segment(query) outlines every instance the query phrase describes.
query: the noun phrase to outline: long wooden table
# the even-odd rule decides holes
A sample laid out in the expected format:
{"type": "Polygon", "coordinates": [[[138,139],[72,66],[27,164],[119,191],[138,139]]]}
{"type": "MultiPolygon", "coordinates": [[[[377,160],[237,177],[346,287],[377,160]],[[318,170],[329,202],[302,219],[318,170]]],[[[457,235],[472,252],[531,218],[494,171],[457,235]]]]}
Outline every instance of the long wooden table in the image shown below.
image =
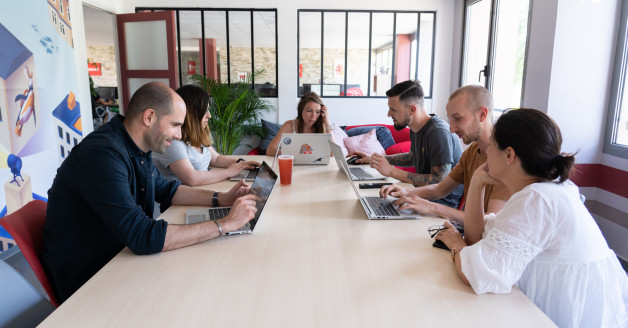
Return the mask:
{"type": "MultiPolygon", "coordinates": [[[[292,185],[284,187],[277,182],[253,234],[221,237],[190,247],[148,256],[134,255],[127,247],[42,323],[43,327],[165,327],[169,326],[220,327],[461,327],[542,327],[555,325],[517,288],[507,295],[477,295],[460,280],[448,252],[433,247],[426,227],[444,222],[442,218],[426,217],[416,220],[368,220],[347,179],[333,162],[326,166],[295,166],[292,185]]],[[[173,206],[160,216],[170,223],[183,224],[185,210],[196,207],[173,206]]],[[[233,182],[223,182],[209,187],[214,190],[227,190],[233,182]]],[[[257,157],[265,160],[271,165],[273,157],[257,157]]],[[[368,189],[360,192],[376,194],[378,190],[368,189]]]]}

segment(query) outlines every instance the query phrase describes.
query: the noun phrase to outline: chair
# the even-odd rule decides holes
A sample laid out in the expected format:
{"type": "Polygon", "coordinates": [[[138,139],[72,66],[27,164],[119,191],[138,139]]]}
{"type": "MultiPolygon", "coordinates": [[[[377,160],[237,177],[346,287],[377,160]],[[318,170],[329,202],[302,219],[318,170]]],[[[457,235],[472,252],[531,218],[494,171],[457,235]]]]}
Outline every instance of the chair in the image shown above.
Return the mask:
{"type": "Polygon", "coordinates": [[[0,305],[0,327],[34,327],[40,323],[51,313],[56,309],[50,304],[25,278],[6,262],[0,260],[0,291],[0,305]]]}
{"type": "Polygon", "coordinates": [[[48,295],[51,303],[57,308],[59,304],[53,292],[52,287],[39,259],[39,256],[43,248],[42,236],[44,224],[46,219],[46,202],[39,200],[33,200],[15,212],[0,219],[0,224],[13,238],[44,289],[48,295]]]}

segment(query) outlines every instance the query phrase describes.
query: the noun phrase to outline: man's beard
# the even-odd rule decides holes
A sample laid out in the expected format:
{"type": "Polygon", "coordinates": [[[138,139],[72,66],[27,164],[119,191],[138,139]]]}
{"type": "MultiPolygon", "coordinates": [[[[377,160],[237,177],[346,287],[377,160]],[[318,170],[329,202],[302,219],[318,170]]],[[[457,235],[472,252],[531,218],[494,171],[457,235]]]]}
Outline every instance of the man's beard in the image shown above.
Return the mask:
{"type": "Polygon", "coordinates": [[[410,119],[409,118],[404,121],[406,122],[400,123],[395,122],[393,126],[398,131],[400,131],[407,127],[409,123],[410,119]]]}

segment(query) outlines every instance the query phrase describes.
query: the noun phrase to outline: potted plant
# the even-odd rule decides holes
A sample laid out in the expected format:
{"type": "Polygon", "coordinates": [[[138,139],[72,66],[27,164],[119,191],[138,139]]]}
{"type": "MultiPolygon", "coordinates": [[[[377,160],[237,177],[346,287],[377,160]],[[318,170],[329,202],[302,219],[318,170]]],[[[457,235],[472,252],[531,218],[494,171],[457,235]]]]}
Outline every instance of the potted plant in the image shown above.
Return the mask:
{"type": "Polygon", "coordinates": [[[228,84],[219,82],[201,75],[192,75],[191,79],[210,94],[212,98],[209,109],[212,117],[209,121],[210,130],[214,141],[214,145],[219,153],[228,155],[232,153],[240,143],[243,137],[253,135],[263,137],[264,131],[259,122],[263,113],[274,111],[274,107],[268,102],[262,99],[253,89],[251,83],[253,76],[262,72],[261,70],[247,76],[246,81],[228,84]]]}

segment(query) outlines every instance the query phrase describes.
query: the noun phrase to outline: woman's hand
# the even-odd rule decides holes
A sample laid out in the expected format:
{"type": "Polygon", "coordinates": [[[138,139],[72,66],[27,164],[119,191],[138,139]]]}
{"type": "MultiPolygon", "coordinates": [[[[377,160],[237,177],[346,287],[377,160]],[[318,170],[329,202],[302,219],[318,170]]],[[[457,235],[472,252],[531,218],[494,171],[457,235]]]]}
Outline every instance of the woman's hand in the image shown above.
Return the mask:
{"type": "Polygon", "coordinates": [[[479,183],[483,185],[490,185],[499,184],[500,182],[492,177],[490,176],[489,171],[488,165],[485,161],[485,163],[478,167],[475,171],[472,177],[472,182],[474,179],[476,183],[479,183]]]}
{"type": "Polygon", "coordinates": [[[242,170],[247,169],[249,165],[246,164],[246,162],[241,162],[239,163],[234,163],[228,166],[225,170],[226,173],[228,177],[232,177],[238,175],[242,170]]]}
{"type": "Polygon", "coordinates": [[[244,163],[246,165],[245,169],[254,169],[258,167],[261,167],[261,163],[260,163],[256,161],[244,161],[240,163],[244,163]]]}
{"type": "Polygon", "coordinates": [[[325,128],[331,125],[328,109],[325,105],[321,105],[321,114],[325,128]]]}
{"type": "Polygon", "coordinates": [[[449,221],[445,221],[444,225],[446,229],[439,231],[435,236],[435,240],[441,240],[450,250],[457,249],[459,250],[467,246],[467,244],[459,232],[449,221]]]}

